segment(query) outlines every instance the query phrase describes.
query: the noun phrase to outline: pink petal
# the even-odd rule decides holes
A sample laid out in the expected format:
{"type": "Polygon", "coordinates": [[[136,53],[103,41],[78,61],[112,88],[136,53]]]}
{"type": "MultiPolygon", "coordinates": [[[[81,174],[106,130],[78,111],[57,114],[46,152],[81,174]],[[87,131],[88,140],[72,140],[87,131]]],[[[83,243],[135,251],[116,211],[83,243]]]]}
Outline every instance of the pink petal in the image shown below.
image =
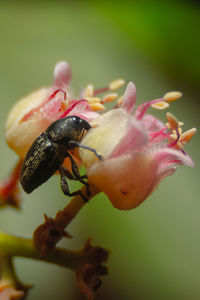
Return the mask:
{"type": "Polygon", "coordinates": [[[167,176],[174,175],[172,174],[176,171],[176,167],[175,166],[171,166],[173,167],[166,168],[159,172],[158,171],[156,178],[155,176],[155,180],[152,186],[153,186],[152,192],[156,189],[162,180],[167,176]]]}
{"type": "Polygon", "coordinates": [[[194,163],[190,157],[186,154],[185,154],[178,150],[166,148],[163,149],[158,151],[153,154],[153,158],[159,163],[159,169],[161,170],[164,168],[166,168],[175,164],[186,165],[193,167],[194,165],[194,163]]]}
{"type": "Polygon", "coordinates": [[[61,106],[61,101],[63,100],[63,96],[59,97],[57,97],[46,103],[40,110],[44,117],[50,118],[54,120],[58,119],[59,115],[62,113],[61,106]]]}
{"type": "Polygon", "coordinates": [[[99,114],[97,112],[89,111],[87,112],[82,112],[76,115],[78,116],[83,119],[84,119],[89,122],[98,117],[99,117],[99,114]]]}
{"type": "Polygon", "coordinates": [[[116,146],[111,155],[112,158],[115,157],[119,156],[128,152],[134,152],[143,147],[147,144],[148,140],[148,137],[146,133],[138,121],[134,120],[133,118],[129,118],[127,122],[127,130],[126,134],[121,140],[117,146],[116,146]]]}
{"type": "Polygon", "coordinates": [[[54,70],[54,85],[58,86],[56,87],[61,87],[69,84],[69,83],[71,79],[71,69],[68,63],[64,61],[57,63],[54,70]]]}
{"type": "Polygon", "coordinates": [[[122,106],[122,107],[127,113],[131,114],[134,108],[136,101],[136,88],[134,83],[133,82],[129,82],[126,88],[123,101],[122,106]]]}
{"type": "Polygon", "coordinates": [[[149,114],[145,114],[142,120],[142,125],[143,123],[144,128],[151,132],[155,132],[155,131],[157,132],[161,130],[165,127],[163,123],[158,119],[154,116],[149,114]]]}

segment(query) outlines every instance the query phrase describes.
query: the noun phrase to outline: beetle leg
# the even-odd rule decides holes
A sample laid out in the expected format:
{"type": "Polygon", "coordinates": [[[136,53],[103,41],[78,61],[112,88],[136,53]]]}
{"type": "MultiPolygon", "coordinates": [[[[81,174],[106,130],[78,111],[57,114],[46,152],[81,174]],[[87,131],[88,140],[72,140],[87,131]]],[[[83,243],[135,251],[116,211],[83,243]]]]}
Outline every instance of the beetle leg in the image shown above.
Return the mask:
{"type": "Polygon", "coordinates": [[[83,182],[79,180],[83,179],[87,179],[87,175],[82,175],[84,176],[77,177],[74,175],[67,169],[63,166],[59,167],[62,168],[65,175],[68,179],[73,180],[77,180],[81,182],[83,182]]]}
{"type": "Polygon", "coordinates": [[[79,190],[72,192],[69,191],[69,188],[67,180],[64,172],[62,166],[59,170],[61,177],[61,188],[64,194],[71,197],[76,195],[80,195],[82,198],[84,202],[88,202],[88,198],[79,190]]]}
{"type": "Polygon", "coordinates": [[[87,175],[80,176],[79,170],[77,165],[72,156],[68,153],[68,157],[69,157],[71,161],[72,173],[74,174],[71,174],[68,170],[63,167],[62,167],[64,171],[66,176],[70,179],[77,180],[85,185],[87,189],[87,196],[90,196],[89,183],[84,181],[83,179],[87,178],[87,175]],[[67,176],[70,175],[69,177],[67,176]],[[70,177],[71,175],[71,179],[70,177]]]}
{"type": "Polygon", "coordinates": [[[78,147],[81,148],[88,150],[94,153],[96,157],[100,160],[104,160],[104,157],[102,155],[98,154],[96,150],[92,148],[85,146],[79,144],[78,142],[74,141],[69,141],[69,142],[68,144],[74,147],[78,147]]]}
{"type": "Polygon", "coordinates": [[[78,167],[76,163],[70,153],[68,151],[67,156],[70,158],[72,171],[73,174],[77,179],[82,178],[80,175],[78,167]]]}

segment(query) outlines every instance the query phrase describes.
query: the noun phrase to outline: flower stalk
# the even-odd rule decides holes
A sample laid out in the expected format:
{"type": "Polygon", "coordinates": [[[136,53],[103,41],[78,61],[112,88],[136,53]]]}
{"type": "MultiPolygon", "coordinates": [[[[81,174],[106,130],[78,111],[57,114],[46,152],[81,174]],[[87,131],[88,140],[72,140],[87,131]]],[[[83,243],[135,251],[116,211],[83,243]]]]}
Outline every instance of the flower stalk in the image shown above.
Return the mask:
{"type": "Polygon", "coordinates": [[[0,257],[0,299],[13,299],[12,297],[21,299],[26,295],[28,288],[19,282],[13,268],[12,260],[15,256],[29,258],[53,264],[73,270],[76,274],[77,282],[81,290],[87,295],[88,299],[92,299],[96,290],[101,284],[100,276],[106,275],[108,272],[107,267],[103,264],[108,260],[109,251],[98,246],[92,246],[89,239],[81,250],[73,251],[67,250],[65,249],[57,248],[43,256],[34,246],[32,239],[23,238],[0,232],[0,250],[1,248],[0,257]]]}
{"type": "MultiPolygon", "coordinates": [[[[45,256],[42,256],[38,250],[34,247],[32,239],[24,238],[8,234],[1,231],[0,234],[0,248],[2,253],[6,253],[6,257],[21,257],[30,258],[53,264],[55,264],[69,269],[74,270],[81,264],[86,263],[90,263],[96,259],[92,256],[94,255],[93,251],[87,253],[82,249],[77,251],[73,251],[60,248],[56,248],[45,256]]],[[[1,259],[1,262],[6,261],[3,259],[1,259]]],[[[7,270],[11,270],[8,267],[7,270]]]]}
{"type": "MultiPolygon", "coordinates": [[[[71,237],[69,233],[65,229],[76,216],[81,209],[86,203],[80,195],[76,195],[65,208],[57,213],[54,219],[49,217],[45,216],[45,222],[38,227],[37,228],[34,233],[34,237],[33,238],[35,247],[39,250],[42,255],[47,255],[45,254],[52,250],[62,237],[71,237]]],[[[88,197],[88,201],[96,195],[100,191],[94,186],[90,184],[90,196],[88,197]]],[[[85,186],[81,190],[82,194],[85,195],[87,194],[87,190],[85,186]]]]}

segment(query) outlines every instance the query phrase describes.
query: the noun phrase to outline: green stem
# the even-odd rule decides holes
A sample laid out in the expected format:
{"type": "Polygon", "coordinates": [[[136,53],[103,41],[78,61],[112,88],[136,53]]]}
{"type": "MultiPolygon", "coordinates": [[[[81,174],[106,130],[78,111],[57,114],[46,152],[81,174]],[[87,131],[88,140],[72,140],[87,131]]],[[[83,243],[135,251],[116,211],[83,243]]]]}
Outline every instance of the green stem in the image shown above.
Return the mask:
{"type": "Polygon", "coordinates": [[[40,255],[39,251],[34,248],[32,240],[24,238],[18,237],[4,233],[0,231],[0,247],[1,251],[12,257],[15,256],[30,258],[50,263],[74,270],[75,270],[78,265],[84,262],[90,261],[90,255],[80,250],[78,251],[71,251],[59,248],[54,249],[53,251],[49,253],[45,256],[40,255]]]}

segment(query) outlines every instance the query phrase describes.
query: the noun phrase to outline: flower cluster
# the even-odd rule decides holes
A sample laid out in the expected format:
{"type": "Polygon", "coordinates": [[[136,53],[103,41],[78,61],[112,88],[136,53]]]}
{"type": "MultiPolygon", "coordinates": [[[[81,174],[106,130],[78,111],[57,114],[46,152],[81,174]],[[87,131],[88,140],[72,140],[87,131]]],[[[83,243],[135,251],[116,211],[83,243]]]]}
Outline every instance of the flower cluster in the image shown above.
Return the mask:
{"type": "Polygon", "coordinates": [[[121,87],[125,83],[121,78],[111,82],[107,87],[95,90],[92,84],[83,89],[78,99],[74,97],[70,87],[71,72],[68,63],[61,62],[56,65],[54,73],[54,82],[51,87],[42,89],[30,95],[16,104],[9,115],[6,126],[6,137],[9,145],[22,159],[36,137],[50,124],[54,121],[69,115],[76,115],[88,121],[93,128],[87,133],[81,144],[82,146],[92,148],[105,158],[100,162],[93,152],[80,149],[78,159],[82,161],[87,170],[88,181],[108,196],[114,207],[125,210],[136,207],[146,199],[157,187],[163,178],[174,173],[177,165],[184,165],[193,166],[193,161],[183,149],[184,144],[190,140],[196,131],[195,127],[183,133],[182,128],[183,123],[178,121],[172,114],[166,113],[167,123],[163,123],[154,116],[146,112],[150,108],[162,110],[168,108],[171,102],[180,98],[181,92],[170,92],[158,99],[143,103],[136,107],[136,86],[131,82],[127,85],[124,95],[120,97],[112,91],[121,87]],[[116,100],[114,107],[108,111],[102,113],[105,109],[105,103],[116,100]],[[102,97],[96,96],[103,93],[102,97]]]}
{"type": "Polygon", "coordinates": [[[171,92],[164,95],[164,97],[140,104],[137,108],[135,108],[136,98],[136,89],[134,84],[130,82],[127,87],[120,106],[107,112],[91,122],[93,128],[86,136],[81,144],[88,147],[93,147],[105,158],[103,162],[98,161],[93,154],[80,148],[80,153],[83,163],[87,169],[88,181],[107,194],[114,207],[125,210],[133,208],[137,206],[145,200],[157,187],[163,178],[174,173],[177,165],[183,165],[194,166],[193,161],[183,149],[184,144],[190,140],[197,130],[193,128],[183,133],[181,127],[183,123],[178,121],[172,114],[166,113],[167,123],[165,124],[152,115],[147,113],[147,108],[152,107],[155,109],[164,109],[168,107],[170,102],[178,99],[182,94],[178,92],[171,92]]]}

